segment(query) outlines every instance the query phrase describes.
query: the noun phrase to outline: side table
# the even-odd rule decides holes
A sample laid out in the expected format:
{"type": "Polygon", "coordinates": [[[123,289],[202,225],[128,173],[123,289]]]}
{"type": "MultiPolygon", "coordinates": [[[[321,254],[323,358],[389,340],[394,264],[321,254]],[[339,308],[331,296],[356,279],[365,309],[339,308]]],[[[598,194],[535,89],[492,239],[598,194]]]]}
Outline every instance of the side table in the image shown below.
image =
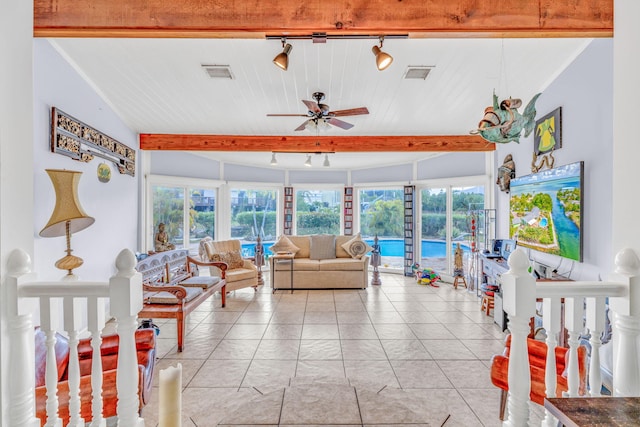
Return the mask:
{"type": "Polygon", "coordinates": [[[290,279],[291,293],[293,293],[293,274],[294,268],[293,270],[294,260],[294,254],[290,253],[279,253],[272,256],[274,272],[273,271],[274,283],[272,284],[273,288],[273,294],[277,290],[275,280],[277,270],[276,266],[277,264],[289,262],[290,275],[290,279]]]}

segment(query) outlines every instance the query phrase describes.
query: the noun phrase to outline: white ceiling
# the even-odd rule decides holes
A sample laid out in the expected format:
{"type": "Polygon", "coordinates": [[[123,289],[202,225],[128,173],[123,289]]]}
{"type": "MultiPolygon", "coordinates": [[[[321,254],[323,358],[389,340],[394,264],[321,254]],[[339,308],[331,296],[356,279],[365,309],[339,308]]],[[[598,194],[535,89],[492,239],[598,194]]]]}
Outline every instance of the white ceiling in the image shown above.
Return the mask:
{"type": "MultiPolygon", "coordinates": [[[[301,99],[312,100],[311,94],[319,90],[326,94],[325,103],[335,110],[366,106],[371,114],[341,118],[355,126],[347,131],[332,127],[321,135],[463,135],[475,128],[486,107],[491,104],[494,88],[500,98],[521,97],[525,105],[535,93],[543,90],[590,43],[589,39],[392,39],[385,41],[383,50],[395,57],[393,64],[385,71],[377,71],[371,48],[378,40],[327,40],[327,44],[315,44],[310,40],[289,40],[293,47],[287,72],[281,70],[270,62],[282,48],[279,40],[251,39],[56,39],[51,42],[95,88],[135,132],[150,133],[265,135],[309,135],[309,131],[293,132],[304,121],[304,117],[266,117],[268,113],[307,113],[301,99]],[[230,65],[234,79],[211,79],[202,68],[203,64],[230,65]],[[427,80],[405,80],[403,76],[408,66],[434,66],[427,80]]],[[[330,154],[331,167],[343,169],[383,164],[395,164],[429,157],[433,153],[330,154]]],[[[223,161],[260,166],[269,165],[270,153],[229,153],[207,153],[223,161]]],[[[278,167],[300,168],[305,158],[302,154],[278,155],[278,167]]],[[[313,156],[314,167],[320,167],[322,156],[313,156]]]]}

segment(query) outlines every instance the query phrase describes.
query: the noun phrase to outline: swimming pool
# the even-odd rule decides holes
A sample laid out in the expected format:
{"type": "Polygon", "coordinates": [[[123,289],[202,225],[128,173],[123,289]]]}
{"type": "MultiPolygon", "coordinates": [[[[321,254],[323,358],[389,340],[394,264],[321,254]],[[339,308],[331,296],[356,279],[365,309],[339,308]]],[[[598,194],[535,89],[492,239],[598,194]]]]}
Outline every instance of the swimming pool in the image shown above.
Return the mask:
{"type": "MultiPolygon", "coordinates": [[[[422,249],[421,258],[446,258],[446,242],[442,241],[426,240],[422,240],[422,249]]],[[[404,257],[404,243],[403,239],[380,239],[379,242],[381,252],[381,256],[404,257]]],[[[253,256],[255,253],[255,243],[244,243],[242,247],[243,256],[253,256]]],[[[452,242],[451,251],[454,251],[457,243],[460,243],[461,248],[463,249],[464,255],[468,255],[470,248],[465,244],[458,242],[452,242]]],[[[271,253],[267,251],[274,243],[273,241],[263,243],[265,253],[271,253]]],[[[364,239],[369,245],[373,246],[373,239],[364,239]]]]}

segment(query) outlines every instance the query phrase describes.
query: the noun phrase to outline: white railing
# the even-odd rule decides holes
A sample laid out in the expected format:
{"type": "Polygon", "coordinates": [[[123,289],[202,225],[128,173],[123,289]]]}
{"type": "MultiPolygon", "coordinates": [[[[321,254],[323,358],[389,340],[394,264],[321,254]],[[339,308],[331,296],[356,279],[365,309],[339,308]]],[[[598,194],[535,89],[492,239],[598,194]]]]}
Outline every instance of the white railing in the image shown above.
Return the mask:
{"type": "MultiPolygon", "coordinates": [[[[7,268],[7,303],[10,366],[9,381],[12,390],[9,396],[9,426],[40,427],[40,421],[35,415],[34,328],[31,313],[20,313],[20,299],[25,298],[36,298],[39,304],[40,316],[40,328],[45,335],[47,348],[45,382],[47,392],[46,409],[47,415],[46,426],[62,426],[62,421],[58,416],[58,398],[56,394],[58,382],[55,350],[56,332],[52,326],[59,302],[62,301],[64,332],[69,338],[70,351],[68,369],[70,427],[84,427],[86,422],[81,418],[80,389],[80,373],[78,355],[78,342],[81,325],[86,325],[92,338],[91,345],[93,349],[91,383],[93,390],[102,390],[102,370],[100,354],[101,337],[100,332],[104,326],[104,315],[99,300],[105,298],[110,299],[110,311],[116,320],[119,338],[118,365],[116,379],[118,400],[117,409],[117,425],[123,427],[144,427],[144,420],[139,417],[138,378],[138,366],[134,333],[137,327],[137,313],[142,309],[142,286],[141,275],[135,271],[136,259],[132,252],[125,249],[117,257],[115,263],[118,272],[106,282],[68,281],[33,281],[30,257],[24,251],[16,250],[9,257],[7,268]]],[[[102,395],[94,392],[92,398],[92,427],[104,427],[106,423],[102,416],[102,395]]]]}
{"type": "MultiPolygon", "coordinates": [[[[508,373],[508,418],[504,421],[503,426],[529,426],[530,369],[527,348],[527,337],[530,331],[529,321],[536,313],[536,301],[541,299],[543,305],[542,314],[543,326],[547,333],[547,351],[545,383],[547,397],[555,397],[556,385],[556,368],[555,351],[558,333],[564,333],[561,327],[563,321],[569,335],[569,353],[567,371],[568,397],[577,397],[579,388],[578,356],[579,336],[587,328],[590,333],[591,356],[588,372],[589,389],[587,395],[594,397],[599,396],[602,384],[599,351],[601,345],[600,338],[605,326],[605,299],[609,297],[609,307],[612,314],[613,396],[640,396],[640,355],[637,343],[640,339],[640,261],[633,250],[626,249],[617,254],[615,261],[616,270],[608,282],[569,281],[537,282],[528,271],[530,263],[523,249],[516,249],[508,260],[510,270],[502,276],[503,308],[509,319],[508,327],[512,335],[508,373]],[[564,318],[561,318],[562,299],[564,299],[564,318]]],[[[547,412],[541,426],[557,426],[557,420],[547,412]]]]}

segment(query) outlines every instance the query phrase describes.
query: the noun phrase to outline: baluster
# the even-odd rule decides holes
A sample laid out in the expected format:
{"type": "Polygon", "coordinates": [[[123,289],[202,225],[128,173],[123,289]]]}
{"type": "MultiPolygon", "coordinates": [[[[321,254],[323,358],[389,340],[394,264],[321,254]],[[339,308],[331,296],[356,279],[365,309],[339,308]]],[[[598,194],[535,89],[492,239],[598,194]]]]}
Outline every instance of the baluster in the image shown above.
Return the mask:
{"type": "MultiPolygon", "coordinates": [[[[557,369],[556,364],[555,351],[557,344],[557,337],[558,333],[564,333],[564,331],[560,331],[561,315],[561,302],[559,298],[545,298],[543,301],[543,327],[545,328],[547,336],[546,341],[547,348],[545,376],[546,397],[556,397],[557,383],[557,369]]],[[[545,417],[542,422],[542,426],[556,427],[558,420],[550,414],[545,408],[545,417]]]]}
{"type": "Polygon", "coordinates": [[[34,335],[31,314],[18,315],[18,288],[23,279],[31,272],[31,261],[29,255],[21,250],[14,250],[10,255],[7,261],[6,296],[6,307],[9,345],[8,354],[8,383],[11,387],[11,391],[7,397],[9,426],[40,427],[40,420],[35,415],[35,409],[34,388],[35,384],[34,359],[34,335]]]}
{"type": "Polygon", "coordinates": [[[601,396],[602,383],[600,355],[601,339],[601,335],[604,330],[606,313],[605,306],[605,298],[600,297],[594,298],[587,298],[586,303],[587,307],[586,318],[586,325],[589,329],[590,333],[591,355],[589,369],[589,380],[590,396],[595,397],[601,396]]]}
{"type": "Polygon", "coordinates": [[[628,283],[628,294],[624,297],[614,297],[610,299],[610,307],[612,314],[613,374],[613,396],[640,396],[640,355],[637,344],[640,339],[640,319],[638,313],[638,301],[640,301],[640,260],[635,252],[631,249],[623,249],[616,255],[615,262],[616,266],[615,275],[624,283],[628,283]]]}
{"type": "Polygon", "coordinates": [[[46,422],[45,427],[56,427],[62,425],[62,421],[58,416],[58,400],[57,393],[58,375],[57,360],[55,352],[56,334],[51,325],[51,299],[48,297],[40,297],[40,306],[41,328],[46,337],[46,355],[45,378],[46,394],[47,398],[46,403],[46,422]]]}
{"type": "Polygon", "coordinates": [[[569,346],[569,355],[567,373],[568,391],[567,393],[569,397],[577,397],[579,394],[579,377],[578,356],[577,351],[579,344],[578,338],[583,328],[583,322],[584,302],[583,298],[565,298],[565,324],[569,332],[569,338],[568,342],[569,346]]]}
{"type": "Polygon", "coordinates": [[[518,248],[510,256],[508,262],[510,270],[502,275],[503,307],[509,316],[508,326],[511,332],[511,346],[509,359],[508,376],[509,391],[508,396],[508,418],[502,426],[520,427],[529,424],[529,396],[531,384],[530,375],[530,366],[528,357],[527,338],[529,331],[529,321],[535,314],[536,297],[535,280],[528,272],[529,262],[528,257],[522,249],[518,248]]]}
{"type": "Polygon", "coordinates": [[[75,302],[73,297],[63,297],[64,315],[64,327],[69,336],[69,348],[70,352],[69,356],[68,373],[69,397],[69,427],[84,427],[85,423],[81,415],[80,386],[80,373],[78,351],[79,335],[76,323],[77,317],[75,311],[75,302]]]}
{"type": "Polygon", "coordinates": [[[137,327],[137,314],[142,308],[142,275],[134,270],[136,259],[132,252],[128,250],[122,250],[116,260],[117,274],[110,279],[110,289],[111,310],[118,322],[119,347],[117,376],[116,380],[118,395],[117,413],[118,417],[118,426],[127,427],[144,427],[144,420],[139,417],[138,380],[138,368],[135,338],[135,331],[137,327]]]}
{"type": "Polygon", "coordinates": [[[103,417],[102,413],[103,407],[102,393],[103,383],[103,369],[100,349],[102,340],[101,335],[101,331],[104,326],[104,314],[102,309],[103,305],[98,303],[99,299],[96,297],[88,297],[87,302],[88,328],[91,333],[92,359],[91,385],[92,387],[92,419],[90,427],[106,427],[106,421],[103,417]]]}

